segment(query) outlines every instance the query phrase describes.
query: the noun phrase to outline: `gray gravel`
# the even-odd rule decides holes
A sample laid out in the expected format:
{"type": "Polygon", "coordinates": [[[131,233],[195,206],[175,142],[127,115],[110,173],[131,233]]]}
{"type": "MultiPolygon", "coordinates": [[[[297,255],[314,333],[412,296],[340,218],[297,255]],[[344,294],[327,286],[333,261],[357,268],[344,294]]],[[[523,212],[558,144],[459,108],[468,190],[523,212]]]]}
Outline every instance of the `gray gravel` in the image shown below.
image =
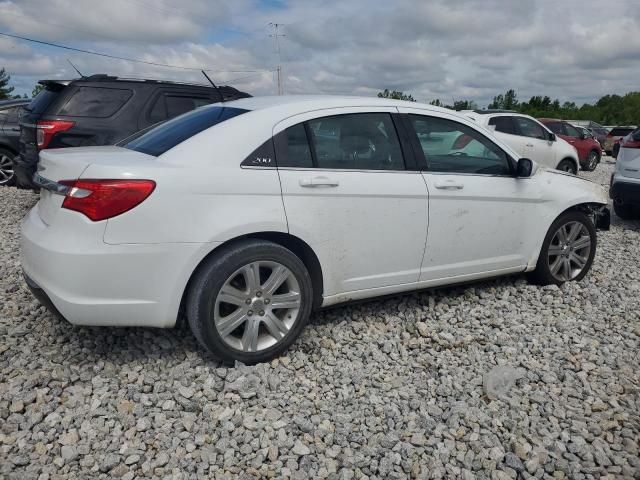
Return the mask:
{"type": "MultiPolygon", "coordinates": [[[[462,287],[415,294],[316,313],[308,329],[285,357],[254,367],[225,368],[204,356],[187,330],[159,330],[74,327],[53,317],[31,297],[20,276],[17,222],[37,198],[33,193],[4,188],[0,192],[0,477],[21,479],[132,478],[376,478],[549,479],[640,478],[640,379],[639,366],[640,223],[615,221],[611,233],[599,233],[599,249],[592,273],[581,284],[537,288],[518,276],[462,287]],[[503,389],[497,394],[485,394],[483,384],[503,389]],[[491,378],[498,372],[512,372],[510,379],[491,378]]],[[[606,185],[613,166],[605,160],[595,173],[585,175],[606,185]]]]}

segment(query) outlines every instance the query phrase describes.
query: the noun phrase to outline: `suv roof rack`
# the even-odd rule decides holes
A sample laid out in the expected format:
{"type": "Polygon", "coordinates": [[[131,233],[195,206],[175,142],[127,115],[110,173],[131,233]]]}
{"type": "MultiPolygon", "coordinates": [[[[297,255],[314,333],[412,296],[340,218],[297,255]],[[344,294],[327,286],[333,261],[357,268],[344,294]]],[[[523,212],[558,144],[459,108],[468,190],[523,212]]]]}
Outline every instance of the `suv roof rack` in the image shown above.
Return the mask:
{"type": "MultiPolygon", "coordinates": [[[[136,82],[158,84],[166,84],[177,85],[194,86],[212,88],[209,84],[189,82],[182,82],[167,80],[137,78],[121,77],[104,74],[95,74],[90,76],[72,79],[73,80],[41,80],[37,83],[44,85],[63,85],[65,86],[72,82],[111,82],[113,81],[136,82]]],[[[227,85],[222,85],[218,88],[234,88],[227,85]]]]}
{"type": "Polygon", "coordinates": [[[472,111],[478,114],[483,114],[502,113],[518,113],[518,112],[514,110],[502,109],[486,109],[480,110],[482,109],[477,109],[472,111]]]}

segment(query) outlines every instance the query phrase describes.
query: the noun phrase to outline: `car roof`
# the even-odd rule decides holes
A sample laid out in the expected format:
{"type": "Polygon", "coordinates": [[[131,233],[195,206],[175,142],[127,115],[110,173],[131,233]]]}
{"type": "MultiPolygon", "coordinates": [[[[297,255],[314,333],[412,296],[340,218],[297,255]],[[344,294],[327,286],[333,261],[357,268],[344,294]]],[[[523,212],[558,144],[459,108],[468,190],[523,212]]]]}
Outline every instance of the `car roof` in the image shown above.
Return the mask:
{"type": "Polygon", "coordinates": [[[564,120],[555,118],[551,118],[541,117],[543,118],[538,118],[538,121],[543,122],[564,122],[564,120]]]}
{"type": "Polygon", "coordinates": [[[483,114],[506,113],[521,113],[514,110],[504,109],[477,109],[473,110],[468,110],[465,112],[473,112],[479,114],[483,114]]]}
{"type": "MultiPolygon", "coordinates": [[[[41,80],[37,83],[44,85],[56,85],[65,86],[74,83],[86,82],[91,83],[105,82],[128,83],[156,84],[163,85],[191,86],[196,87],[214,88],[212,85],[203,83],[197,83],[181,82],[166,80],[135,78],[120,77],[103,74],[95,74],[95,75],[67,80],[55,79],[41,80]]],[[[217,88],[226,88],[228,86],[218,85],[217,88]]]]}
{"type": "Polygon", "coordinates": [[[0,108],[8,107],[18,105],[22,105],[27,104],[31,102],[31,99],[27,99],[23,98],[22,99],[18,99],[4,100],[0,101],[0,108]]]}
{"type": "Polygon", "coordinates": [[[285,110],[289,115],[315,110],[346,107],[405,107],[451,114],[459,114],[453,110],[415,102],[373,97],[329,95],[287,95],[285,96],[267,96],[244,98],[227,102],[223,105],[253,111],[270,109],[281,111],[285,110]]]}

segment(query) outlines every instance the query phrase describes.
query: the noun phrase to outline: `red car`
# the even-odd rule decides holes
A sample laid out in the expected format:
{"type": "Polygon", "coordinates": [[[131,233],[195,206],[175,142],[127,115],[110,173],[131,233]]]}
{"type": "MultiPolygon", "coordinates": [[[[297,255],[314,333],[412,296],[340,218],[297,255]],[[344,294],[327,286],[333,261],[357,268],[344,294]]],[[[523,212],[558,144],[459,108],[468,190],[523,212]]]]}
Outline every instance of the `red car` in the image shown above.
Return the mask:
{"type": "Polygon", "coordinates": [[[559,137],[566,141],[575,147],[578,152],[579,161],[583,170],[592,171],[597,167],[602,155],[602,149],[599,142],[594,138],[585,134],[572,125],[565,121],[557,119],[543,118],[537,119],[559,137]]]}

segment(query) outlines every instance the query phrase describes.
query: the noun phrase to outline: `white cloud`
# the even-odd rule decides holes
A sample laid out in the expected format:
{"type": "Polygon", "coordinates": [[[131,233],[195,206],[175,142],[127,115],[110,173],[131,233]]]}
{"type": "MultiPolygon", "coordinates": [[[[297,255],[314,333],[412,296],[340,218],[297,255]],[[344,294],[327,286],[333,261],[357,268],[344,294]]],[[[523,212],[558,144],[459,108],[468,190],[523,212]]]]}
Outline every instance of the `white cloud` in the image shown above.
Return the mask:
{"type": "MultiPolygon", "coordinates": [[[[283,22],[281,45],[286,92],[293,93],[335,93],[373,95],[384,88],[405,90],[421,101],[471,98],[484,106],[493,96],[513,87],[523,99],[540,94],[567,100],[591,100],[607,93],[621,93],[638,88],[635,81],[640,75],[640,37],[629,33],[639,31],[640,17],[633,0],[610,0],[602,16],[602,3],[595,0],[516,2],[509,0],[400,0],[386,3],[361,0],[323,2],[300,0],[275,6],[255,0],[222,1],[218,0],[67,0],[0,0],[0,31],[143,60],[189,67],[209,67],[216,82],[234,81],[234,85],[253,94],[275,94],[274,69],[278,61],[268,22],[283,22]]],[[[12,74],[19,89],[29,91],[37,78],[76,76],[66,61],[69,57],[84,73],[110,73],[124,76],[149,77],[204,82],[200,72],[150,66],[97,57],[0,38],[0,63],[12,74]]]]}

